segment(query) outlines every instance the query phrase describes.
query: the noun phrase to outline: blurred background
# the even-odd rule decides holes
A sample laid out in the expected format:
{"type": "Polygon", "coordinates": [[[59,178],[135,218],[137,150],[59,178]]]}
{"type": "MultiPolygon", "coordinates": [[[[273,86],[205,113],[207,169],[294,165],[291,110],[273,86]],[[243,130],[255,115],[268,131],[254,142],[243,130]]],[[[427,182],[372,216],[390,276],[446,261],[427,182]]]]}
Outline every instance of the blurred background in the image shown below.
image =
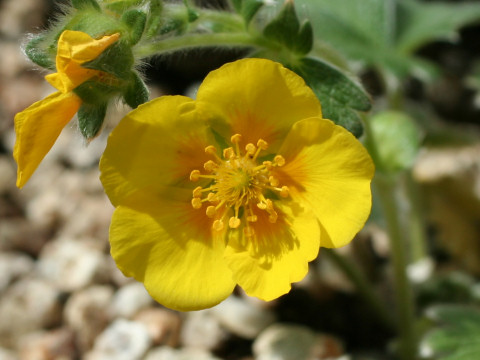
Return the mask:
{"type": "MultiPolygon", "coordinates": [[[[179,313],[155,304],[141,284],[122,276],[109,255],[108,229],[113,208],[104,193],[99,180],[98,162],[105,146],[109,131],[128,109],[121,104],[110,108],[105,131],[88,145],[84,143],[74,120],[69,124],[27,185],[21,191],[15,187],[16,167],[12,155],[14,139],[13,115],[52,92],[52,87],[42,78],[47,74],[28,61],[21,50],[29,35],[45,28],[58,10],[58,2],[51,0],[0,0],[0,360],[100,359],[197,360],[278,360],[289,359],[371,360],[394,359],[389,349],[395,348],[395,334],[390,323],[372,308],[346,274],[346,266],[369,282],[381,301],[390,310],[393,302],[389,244],[380,208],[375,205],[371,219],[352,244],[335,252],[321,251],[319,258],[311,263],[308,276],[280,299],[267,303],[245,296],[240,290],[215,308],[191,313],[179,313]]],[[[398,181],[401,216],[418,218],[404,232],[419,233],[424,242],[414,253],[408,273],[415,289],[419,334],[427,334],[433,325],[424,314],[432,305],[442,303],[478,306],[480,302],[480,93],[480,14],[456,22],[451,37],[429,37],[402,54],[419,62],[405,71],[385,57],[367,56],[343,43],[320,27],[329,25],[313,1],[296,1],[298,15],[310,18],[323,40],[342,57],[353,75],[357,75],[372,99],[374,114],[393,109],[391,96],[401,92],[402,112],[415,120],[419,136],[419,147],[406,175],[398,181]]],[[[145,70],[153,98],[165,94],[190,94],[207,72],[242,56],[242,51],[198,50],[151,61],[145,70]]],[[[434,346],[425,346],[422,356],[436,358],[434,346]]],[[[202,3],[209,7],[227,7],[221,0],[202,3]]],[[[445,20],[458,15],[452,11],[445,20]]],[[[422,4],[434,1],[417,1],[422,4]]]]}

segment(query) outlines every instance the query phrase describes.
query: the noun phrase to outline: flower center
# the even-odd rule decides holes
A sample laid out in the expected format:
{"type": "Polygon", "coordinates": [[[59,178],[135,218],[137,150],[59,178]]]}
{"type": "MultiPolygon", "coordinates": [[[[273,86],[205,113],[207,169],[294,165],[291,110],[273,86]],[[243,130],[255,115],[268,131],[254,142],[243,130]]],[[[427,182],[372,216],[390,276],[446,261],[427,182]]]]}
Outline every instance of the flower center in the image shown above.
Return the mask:
{"type": "Polygon", "coordinates": [[[218,231],[222,230],[224,226],[222,219],[229,209],[233,210],[234,215],[229,218],[228,224],[230,228],[237,229],[244,220],[244,231],[247,236],[253,236],[253,230],[248,224],[258,221],[253,209],[254,205],[259,209],[267,212],[269,221],[273,223],[277,221],[278,215],[274,209],[272,200],[265,197],[266,189],[275,192],[284,197],[288,197],[289,191],[288,186],[279,186],[279,181],[272,173],[272,169],[285,165],[285,160],[281,155],[277,155],[272,161],[264,161],[260,164],[257,159],[261,151],[268,148],[267,142],[261,139],[257,141],[257,145],[250,143],[245,146],[245,150],[241,152],[240,145],[242,138],[240,134],[236,134],[231,137],[231,141],[236,148],[230,147],[223,150],[223,158],[217,155],[215,147],[211,145],[205,148],[206,153],[212,155],[213,160],[209,160],[203,165],[206,173],[202,174],[200,170],[193,170],[190,175],[190,181],[197,181],[201,178],[213,179],[210,185],[204,188],[199,186],[193,190],[192,207],[199,210],[205,202],[209,203],[206,209],[207,216],[216,219],[213,223],[213,228],[218,231]]]}

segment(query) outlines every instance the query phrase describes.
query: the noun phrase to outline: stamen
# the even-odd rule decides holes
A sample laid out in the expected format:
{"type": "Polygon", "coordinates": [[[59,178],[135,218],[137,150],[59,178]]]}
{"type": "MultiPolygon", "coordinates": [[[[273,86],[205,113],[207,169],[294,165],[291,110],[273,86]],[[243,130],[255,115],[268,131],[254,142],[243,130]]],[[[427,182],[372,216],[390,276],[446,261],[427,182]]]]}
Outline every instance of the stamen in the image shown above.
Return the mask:
{"type": "Polygon", "coordinates": [[[209,206],[208,206],[206,210],[206,214],[209,218],[213,218],[215,216],[216,210],[215,206],[211,206],[213,205],[209,206]]]}
{"type": "Polygon", "coordinates": [[[231,217],[229,220],[229,227],[235,229],[239,227],[241,223],[240,219],[237,217],[231,217]]]}
{"type": "Polygon", "coordinates": [[[228,160],[229,160],[236,156],[235,155],[233,148],[229,147],[230,148],[225,148],[223,151],[223,157],[228,160]]]}
{"type": "Polygon", "coordinates": [[[245,148],[245,149],[247,153],[247,155],[253,155],[255,153],[256,149],[255,145],[251,143],[248,143],[245,148]]]}
{"type": "Polygon", "coordinates": [[[240,156],[240,152],[239,143],[241,142],[242,138],[243,137],[239,134],[234,134],[231,138],[231,142],[235,144],[236,146],[236,152],[237,156],[240,156]]]}
{"type": "Polygon", "coordinates": [[[190,181],[194,181],[195,182],[199,180],[201,174],[199,170],[193,170],[190,174],[190,181]]]}
{"type": "Polygon", "coordinates": [[[269,182],[271,186],[276,187],[279,185],[279,180],[273,176],[270,176],[269,178],[269,182]]]}
{"type": "Polygon", "coordinates": [[[208,161],[204,163],[204,169],[209,172],[213,172],[215,168],[219,167],[218,166],[214,161],[210,160],[208,160],[208,161]]]}
{"type": "Polygon", "coordinates": [[[201,195],[203,188],[199,186],[200,187],[196,187],[193,191],[193,197],[198,198],[202,197],[201,196],[201,195]]]}
{"type": "Polygon", "coordinates": [[[281,155],[276,155],[274,158],[274,162],[277,166],[281,167],[284,166],[286,161],[285,160],[283,156],[281,155]]]}
{"type": "Polygon", "coordinates": [[[196,181],[203,179],[211,179],[210,184],[205,187],[198,186],[193,189],[191,203],[192,207],[196,209],[202,208],[204,202],[208,202],[205,212],[206,216],[212,219],[212,231],[223,231],[227,225],[230,229],[237,229],[243,226],[243,231],[246,237],[250,238],[256,235],[252,223],[258,222],[258,216],[253,212],[255,204],[259,209],[267,212],[269,222],[276,223],[278,219],[278,213],[275,211],[273,201],[265,197],[265,190],[271,190],[283,197],[289,197],[289,188],[281,185],[281,181],[272,170],[276,167],[285,166],[285,159],[280,155],[276,155],[272,161],[257,162],[260,153],[268,148],[268,143],[261,138],[255,143],[246,144],[244,150],[239,149],[243,137],[239,134],[234,134],[231,138],[232,147],[225,148],[222,152],[223,158],[218,155],[218,149],[212,145],[205,147],[205,153],[211,155],[212,159],[205,162],[203,166],[204,170],[195,169],[190,174],[190,181],[196,181]],[[230,208],[234,211],[227,224],[225,215],[230,208]],[[239,218],[239,213],[243,210],[244,215],[239,218]]]}
{"type": "Polygon", "coordinates": [[[193,208],[196,209],[200,209],[202,206],[202,200],[200,198],[196,197],[194,197],[193,199],[192,197],[191,203],[193,208]]]}
{"type": "Polygon", "coordinates": [[[215,231],[219,231],[223,230],[224,226],[224,224],[222,220],[215,220],[213,223],[212,227],[215,231]]]}
{"type": "Polygon", "coordinates": [[[268,143],[262,139],[259,139],[257,143],[257,146],[263,150],[266,150],[268,147],[268,143]]]}

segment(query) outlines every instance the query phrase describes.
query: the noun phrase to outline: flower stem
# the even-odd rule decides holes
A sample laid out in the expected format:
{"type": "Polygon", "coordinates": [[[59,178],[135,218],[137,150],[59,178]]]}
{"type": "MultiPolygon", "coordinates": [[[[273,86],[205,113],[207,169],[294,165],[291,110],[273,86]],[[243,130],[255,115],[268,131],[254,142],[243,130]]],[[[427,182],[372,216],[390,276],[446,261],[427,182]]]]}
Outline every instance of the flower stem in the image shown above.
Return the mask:
{"type": "Polygon", "coordinates": [[[163,39],[159,41],[146,44],[140,45],[134,49],[135,55],[144,58],[150,57],[156,55],[160,55],[193,48],[208,47],[248,47],[257,48],[266,47],[269,45],[260,38],[255,38],[246,33],[200,33],[198,34],[191,34],[163,39]]]}
{"type": "Polygon", "coordinates": [[[397,315],[397,321],[400,339],[400,346],[399,351],[401,360],[412,360],[416,358],[417,348],[417,343],[415,330],[413,293],[411,285],[407,276],[407,259],[405,243],[402,234],[402,228],[400,222],[398,210],[398,203],[395,194],[395,182],[393,178],[389,177],[384,178],[376,177],[375,183],[387,225],[390,243],[394,275],[396,297],[397,315]]]}
{"type": "Polygon", "coordinates": [[[376,314],[379,320],[386,326],[391,329],[395,328],[393,320],[373,288],[360,269],[352,262],[348,260],[343,256],[339,254],[334,250],[324,248],[321,253],[326,254],[330,260],[336,264],[356,287],[365,301],[369,304],[371,308],[376,314]]]}

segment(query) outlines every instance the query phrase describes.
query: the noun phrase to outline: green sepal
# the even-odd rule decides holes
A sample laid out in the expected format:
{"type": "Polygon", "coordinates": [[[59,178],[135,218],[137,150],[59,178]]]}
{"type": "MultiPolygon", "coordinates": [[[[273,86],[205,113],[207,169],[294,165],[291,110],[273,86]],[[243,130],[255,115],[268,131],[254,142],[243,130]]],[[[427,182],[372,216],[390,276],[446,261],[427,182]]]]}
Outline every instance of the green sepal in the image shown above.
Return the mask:
{"type": "Polygon", "coordinates": [[[277,16],[269,23],[264,28],[263,33],[266,38],[281,44],[299,55],[305,55],[313,48],[313,31],[310,23],[306,22],[301,25],[298,19],[293,2],[294,1],[287,1],[277,16]]]}
{"type": "Polygon", "coordinates": [[[134,9],[124,12],[122,16],[121,21],[127,25],[129,29],[128,41],[131,45],[135,45],[141,38],[145,28],[147,17],[143,11],[134,9]]]}
{"type": "Polygon", "coordinates": [[[125,41],[120,40],[109,47],[93,60],[89,62],[82,64],[83,67],[102,71],[111,74],[120,79],[128,81],[134,62],[134,58],[129,44],[125,41]]]}
{"type": "Polygon", "coordinates": [[[243,3],[241,13],[245,21],[245,24],[248,25],[253,18],[260,9],[264,4],[265,3],[261,0],[245,0],[243,3]]]}
{"type": "Polygon", "coordinates": [[[140,105],[148,101],[149,99],[149,93],[148,89],[145,84],[141,78],[136,72],[131,72],[131,80],[128,87],[124,93],[124,99],[125,103],[133,109],[137,108],[140,105]]]}
{"type": "Polygon", "coordinates": [[[122,14],[128,9],[135,6],[141,6],[146,1],[144,0],[119,0],[117,1],[109,2],[104,5],[107,9],[121,15],[122,14]]]}
{"type": "Polygon", "coordinates": [[[356,111],[368,111],[371,106],[370,99],[361,87],[335,67],[319,59],[307,57],[304,57],[290,67],[305,79],[306,83],[310,86],[321,102],[323,117],[331,120],[344,127],[351,132],[357,137],[361,136],[363,132],[363,125],[359,116],[356,111]]]}
{"type": "Polygon", "coordinates": [[[160,0],[151,0],[149,6],[148,12],[148,17],[146,27],[146,33],[147,37],[151,37],[155,35],[159,30],[162,24],[163,2],[160,0]]]}
{"type": "Polygon", "coordinates": [[[81,132],[85,139],[90,140],[98,135],[102,127],[105,117],[108,103],[104,103],[100,104],[92,105],[86,104],[82,104],[77,114],[78,120],[78,125],[81,132]]]}
{"type": "Polygon", "coordinates": [[[187,14],[188,22],[192,23],[192,22],[196,21],[199,17],[199,13],[194,9],[190,7],[188,7],[187,10],[187,14]]]}
{"type": "Polygon", "coordinates": [[[85,8],[88,7],[93,8],[96,10],[101,11],[101,9],[99,5],[96,0],[71,0],[72,6],[76,9],[80,10],[85,8]]]}
{"type": "Polygon", "coordinates": [[[55,63],[53,59],[54,57],[50,56],[46,50],[41,47],[41,43],[46,39],[46,35],[40,35],[33,38],[29,41],[25,47],[25,53],[31,61],[40,66],[47,69],[54,70],[56,69],[55,63]]]}
{"type": "Polygon", "coordinates": [[[107,102],[114,96],[121,92],[121,88],[118,86],[114,86],[101,82],[93,80],[86,81],[77,87],[72,91],[81,98],[83,103],[90,105],[97,105],[102,104],[107,102]]]}

